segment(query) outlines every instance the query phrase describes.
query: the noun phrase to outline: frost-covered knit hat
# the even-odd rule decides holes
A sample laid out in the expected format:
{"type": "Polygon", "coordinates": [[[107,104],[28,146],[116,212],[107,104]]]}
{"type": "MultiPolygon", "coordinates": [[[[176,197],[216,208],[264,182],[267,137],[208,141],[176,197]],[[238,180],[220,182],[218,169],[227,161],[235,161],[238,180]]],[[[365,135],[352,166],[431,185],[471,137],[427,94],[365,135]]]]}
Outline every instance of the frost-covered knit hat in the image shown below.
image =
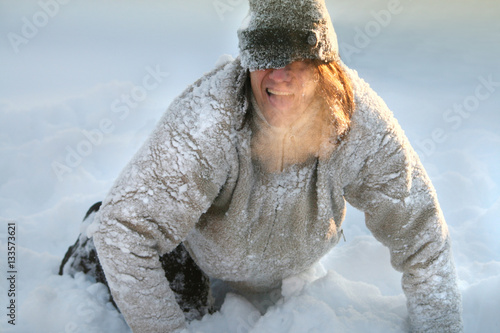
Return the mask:
{"type": "Polygon", "coordinates": [[[240,54],[243,66],[251,70],[274,68],[282,68],[294,61],[308,59],[320,59],[326,62],[334,60],[338,54],[338,47],[337,38],[329,15],[324,0],[249,0],[250,10],[242,25],[238,31],[240,54]]]}

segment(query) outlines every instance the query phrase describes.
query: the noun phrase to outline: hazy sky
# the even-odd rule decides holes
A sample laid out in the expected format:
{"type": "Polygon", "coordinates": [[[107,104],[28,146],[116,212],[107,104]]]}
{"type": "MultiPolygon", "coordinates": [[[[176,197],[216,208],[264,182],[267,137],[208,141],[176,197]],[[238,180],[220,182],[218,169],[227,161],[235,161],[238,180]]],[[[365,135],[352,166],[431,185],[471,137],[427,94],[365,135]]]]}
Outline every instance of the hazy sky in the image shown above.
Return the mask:
{"type": "MultiPolygon", "coordinates": [[[[154,1],[93,1],[69,0],[55,7],[56,0],[24,1],[0,0],[0,73],[2,77],[0,99],[16,101],[30,99],[41,99],[74,94],[100,83],[116,80],[132,81],[140,75],[147,64],[159,64],[180,78],[182,84],[193,81],[203,72],[209,70],[221,53],[238,54],[236,31],[249,6],[244,0],[154,1]],[[11,34],[23,37],[30,31],[25,21],[38,25],[37,30],[21,42],[11,34]],[[44,11],[40,3],[46,4],[44,11]]],[[[355,45],[355,36],[375,19],[375,14],[397,7],[387,26],[382,26],[381,31],[361,53],[348,58],[350,65],[362,67],[373,65],[373,59],[379,60],[385,52],[400,52],[410,60],[420,56],[409,51],[413,49],[425,57],[434,57],[437,63],[446,66],[446,57],[462,57],[467,66],[489,66],[498,59],[498,47],[492,48],[493,43],[499,44],[500,26],[500,1],[422,1],[400,0],[382,1],[362,0],[358,1],[332,0],[327,3],[341,43],[355,45]]]]}

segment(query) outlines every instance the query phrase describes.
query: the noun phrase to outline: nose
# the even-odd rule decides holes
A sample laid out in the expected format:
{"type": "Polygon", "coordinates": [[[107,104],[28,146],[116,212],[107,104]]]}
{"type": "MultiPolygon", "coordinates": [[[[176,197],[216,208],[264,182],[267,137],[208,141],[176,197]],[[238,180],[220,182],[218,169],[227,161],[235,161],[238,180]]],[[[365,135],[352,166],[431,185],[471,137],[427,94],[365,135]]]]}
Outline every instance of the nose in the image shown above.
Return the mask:
{"type": "Polygon", "coordinates": [[[270,75],[269,73],[269,78],[277,82],[285,82],[290,80],[291,76],[288,69],[286,67],[284,68],[276,69],[272,69],[270,75]]]}

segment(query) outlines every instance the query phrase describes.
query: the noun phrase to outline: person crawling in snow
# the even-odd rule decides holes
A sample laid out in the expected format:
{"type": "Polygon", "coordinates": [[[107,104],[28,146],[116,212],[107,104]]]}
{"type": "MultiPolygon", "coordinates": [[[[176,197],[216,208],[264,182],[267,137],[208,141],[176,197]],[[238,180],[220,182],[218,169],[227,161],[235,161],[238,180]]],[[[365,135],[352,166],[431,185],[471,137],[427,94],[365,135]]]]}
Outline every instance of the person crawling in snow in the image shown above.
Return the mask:
{"type": "Polygon", "coordinates": [[[354,71],[346,67],[339,58],[337,39],[324,0],[250,0],[250,13],[238,31],[240,54],[235,60],[228,60],[190,86],[174,100],[147,141],[122,172],[102,204],[96,204],[89,212],[94,222],[69,250],[61,265],[61,275],[82,271],[109,285],[112,297],[133,332],[174,332],[186,327],[186,321],[203,316],[211,307],[210,281],[221,281],[233,290],[245,293],[265,293],[280,287],[282,280],[307,270],[333,248],[341,237],[347,202],[365,213],[367,227],[380,242],[390,249],[392,267],[403,273],[402,287],[406,296],[411,332],[462,332],[461,303],[451,251],[448,230],[433,187],[418,157],[385,103],[354,71]]]}

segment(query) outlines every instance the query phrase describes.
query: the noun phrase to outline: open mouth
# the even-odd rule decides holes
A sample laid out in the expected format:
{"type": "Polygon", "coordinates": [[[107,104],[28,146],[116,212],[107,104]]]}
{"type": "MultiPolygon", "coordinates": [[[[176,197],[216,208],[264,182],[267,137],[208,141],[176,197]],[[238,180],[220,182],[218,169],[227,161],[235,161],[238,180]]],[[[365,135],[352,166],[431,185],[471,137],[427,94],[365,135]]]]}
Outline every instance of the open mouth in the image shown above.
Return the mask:
{"type": "Polygon", "coordinates": [[[273,95],[280,96],[291,96],[294,94],[290,92],[279,91],[268,88],[267,87],[266,91],[269,96],[273,95]]]}

